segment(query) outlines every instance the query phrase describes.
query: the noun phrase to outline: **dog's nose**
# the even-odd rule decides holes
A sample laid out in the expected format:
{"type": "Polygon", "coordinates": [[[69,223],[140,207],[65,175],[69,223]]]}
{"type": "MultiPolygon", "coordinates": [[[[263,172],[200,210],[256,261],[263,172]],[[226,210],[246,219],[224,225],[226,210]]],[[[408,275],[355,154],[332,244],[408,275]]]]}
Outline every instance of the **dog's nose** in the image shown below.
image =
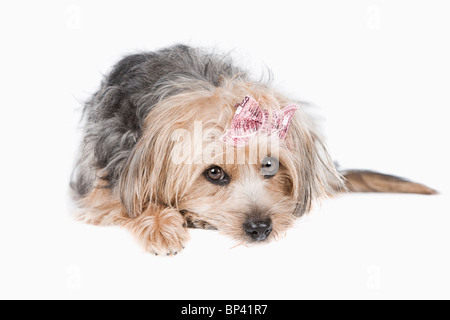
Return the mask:
{"type": "Polygon", "coordinates": [[[247,235],[248,235],[254,240],[258,241],[262,241],[266,239],[270,234],[272,230],[272,220],[269,218],[262,220],[249,220],[248,222],[244,223],[243,227],[247,235]]]}

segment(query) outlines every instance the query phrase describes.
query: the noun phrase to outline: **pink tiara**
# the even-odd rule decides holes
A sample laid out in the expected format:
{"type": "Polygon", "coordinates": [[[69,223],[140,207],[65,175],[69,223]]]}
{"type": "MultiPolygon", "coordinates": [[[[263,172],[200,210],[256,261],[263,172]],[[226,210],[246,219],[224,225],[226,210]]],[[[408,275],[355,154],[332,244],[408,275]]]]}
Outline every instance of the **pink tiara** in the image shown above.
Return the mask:
{"type": "Polygon", "coordinates": [[[295,112],[299,107],[293,104],[287,106],[280,111],[274,110],[270,115],[268,110],[262,110],[257,101],[250,96],[246,96],[241,104],[237,104],[235,114],[232,120],[231,126],[221,138],[223,142],[237,146],[243,146],[249,143],[249,141],[257,136],[258,132],[265,131],[269,135],[277,134],[280,139],[284,140],[295,112]]]}

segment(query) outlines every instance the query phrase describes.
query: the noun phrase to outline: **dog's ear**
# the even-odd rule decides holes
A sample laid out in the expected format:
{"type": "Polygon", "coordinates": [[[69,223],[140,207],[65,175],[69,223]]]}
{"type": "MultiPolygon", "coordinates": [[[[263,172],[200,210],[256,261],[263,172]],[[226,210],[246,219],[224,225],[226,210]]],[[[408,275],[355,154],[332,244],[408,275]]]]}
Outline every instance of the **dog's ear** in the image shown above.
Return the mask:
{"type": "Polygon", "coordinates": [[[321,137],[318,133],[314,124],[300,109],[297,114],[292,123],[287,140],[288,147],[292,149],[296,164],[297,170],[296,182],[297,186],[295,189],[299,197],[296,214],[301,215],[309,211],[313,202],[319,200],[323,197],[331,196],[337,192],[345,190],[345,186],[343,178],[337,171],[333,162],[321,137]]]}
{"type": "Polygon", "coordinates": [[[151,205],[177,207],[179,198],[183,197],[186,185],[190,183],[191,171],[191,148],[190,131],[176,127],[174,122],[169,127],[165,121],[155,121],[150,124],[128,157],[119,181],[119,189],[121,202],[130,218],[136,218],[151,205]]]}
{"type": "Polygon", "coordinates": [[[168,167],[170,164],[170,153],[173,143],[167,139],[168,134],[159,134],[148,129],[133,149],[127,159],[126,165],[121,173],[121,177],[119,181],[119,189],[121,202],[130,218],[134,218],[140,215],[151,203],[161,205],[167,205],[173,200],[166,197],[168,193],[166,189],[169,182],[167,181],[168,171],[168,167]]]}
{"type": "Polygon", "coordinates": [[[429,195],[438,193],[436,191],[422,184],[413,182],[403,178],[366,170],[349,170],[341,172],[346,180],[346,185],[349,191],[354,192],[374,192],[397,193],[406,193],[425,194],[429,195]]]}
{"type": "Polygon", "coordinates": [[[149,165],[148,160],[148,153],[144,141],[140,140],[136,145],[128,157],[119,182],[119,189],[121,202],[125,209],[127,214],[131,218],[135,218],[141,214],[148,205],[148,203],[152,197],[150,188],[149,187],[149,172],[150,168],[146,167],[149,165]]]}

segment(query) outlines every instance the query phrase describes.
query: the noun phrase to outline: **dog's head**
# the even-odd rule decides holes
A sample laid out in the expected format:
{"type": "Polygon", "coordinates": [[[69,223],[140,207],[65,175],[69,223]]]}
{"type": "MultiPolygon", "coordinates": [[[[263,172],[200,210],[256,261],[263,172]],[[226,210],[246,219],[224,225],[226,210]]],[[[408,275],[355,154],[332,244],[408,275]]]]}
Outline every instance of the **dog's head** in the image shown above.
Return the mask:
{"type": "Polygon", "coordinates": [[[266,86],[251,84],[229,80],[219,88],[204,88],[175,95],[163,100],[153,108],[146,120],[144,132],[128,159],[120,183],[121,200],[129,216],[137,216],[150,205],[156,204],[174,207],[184,214],[189,225],[217,229],[241,242],[260,242],[276,238],[288,229],[296,218],[309,211],[313,202],[341,187],[342,181],[312,123],[301,109],[296,112],[285,139],[262,132],[243,146],[235,146],[225,143],[220,139],[230,124],[235,113],[235,105],[247,95],[253,96],[264,110],[279,110],[290,102],[266,86]]]}

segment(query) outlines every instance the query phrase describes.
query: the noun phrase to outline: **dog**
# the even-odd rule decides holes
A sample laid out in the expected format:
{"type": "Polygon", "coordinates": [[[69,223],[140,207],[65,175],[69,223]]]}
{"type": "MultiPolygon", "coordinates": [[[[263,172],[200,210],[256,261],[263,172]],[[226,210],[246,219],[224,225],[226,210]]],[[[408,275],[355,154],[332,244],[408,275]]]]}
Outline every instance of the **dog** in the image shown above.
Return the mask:
{"type": "Polygon", "coordinates": [[[131,232],[147,252],[158,255],[175,255],[183,249],[188,237],[188,228],[213,229],[231,237],[239,243],[250,244],[265,243],[278,238],[292,226],[295,220],[310,211],[314,203],[325,197],[331,197],[340,192],[390,192],[432,194],[437,192],[424,185],[393,176],[370,171],[354,170],[342,171],[333,163],[317,126],[300,103],[278,92],[267,82],[252,80],[248,73],[235,65],[229,56],[183,45],[176,45],[159,51],[135,54],[123,58],[103,80],[101,87],[85,105],[83,135],[80,151],[70,183],[77,205],[76,216],[79,220],[96,225],[120,225],[131,232]]]}

